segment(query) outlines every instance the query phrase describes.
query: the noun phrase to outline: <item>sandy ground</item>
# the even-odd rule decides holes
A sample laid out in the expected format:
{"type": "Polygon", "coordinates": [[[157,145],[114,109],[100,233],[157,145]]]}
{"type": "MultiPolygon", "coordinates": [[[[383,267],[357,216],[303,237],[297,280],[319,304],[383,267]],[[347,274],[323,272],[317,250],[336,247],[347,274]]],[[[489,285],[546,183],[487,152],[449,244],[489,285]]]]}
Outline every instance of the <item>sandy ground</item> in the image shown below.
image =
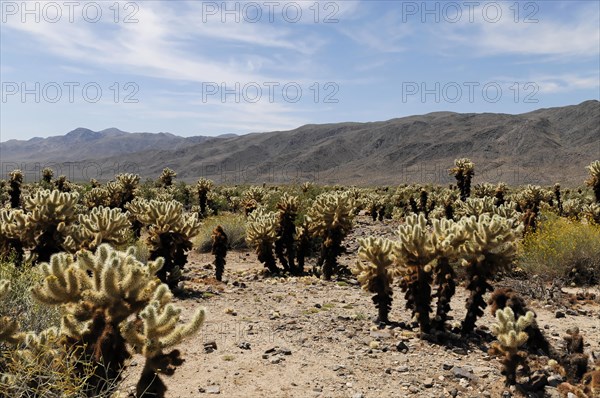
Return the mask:
{"type": "MultiPolygon", "coordinates": [[[[369,294],[360,289],[353,280],[324,282],[313,278],[264,278],[260,273],[262,267],[253,252],[228,252],[224,284],[213,279],[212,256],[195,252],[190,255],[186,273],[186,295],[176,301],[183,309],[186,320],[200,305],[207,309],[207,320],[199,334],[185,341],[180,348],[186,362],[170,377],[163,377],[168,387],[167,397],[208,397],[218,395],[225,397],[470,397],[501,397],[509,389],[504,386],[499,360],[488,355],[489,335],[485,328],[493,322],[488,310],[478,324],[484,327],[479,334],[484,337],[465,339],[463,346],[444,347],[419,339],[416,329],[393,327],[378,330],[373,323],[376,311],[369,294]],[[205,345],[217,347],[211,352],[205,345]]],[[[570,304],[562,300],[543,302],[527,299],[531,308],[536,311],[539,323],[548,338],[559,348],[566,328],[578,326],[586,340],[586,352],[600,354],[600,305],[599,300],[570,304]],[[557,320],[555,311],[562,311],[566,317],[557,320]]],[[[371,223],[367,218],[360,217],[352,234],[346,241],[349,254],[342,256],[340,263],[349,264],[355,261],[356,238],[368,235],[392,235],[394,224],[371,223]]],[[[391,321],[410,323],[410,315],[399,287],[395,287],[394,303],[390,317],[391,321]]],[[[143,358],[134,358],[123,385],[124,391],[130,391],[143,364],[143,358]]],[[[454,319],[461,320],[464,316],[465,290],[460,287],[452,303],[454,319]]],[[[503,286],[510,285],[510,281],[500,281],[503,286]]],[[[512,396],[522,396],[514,390],[512,396]]]]}

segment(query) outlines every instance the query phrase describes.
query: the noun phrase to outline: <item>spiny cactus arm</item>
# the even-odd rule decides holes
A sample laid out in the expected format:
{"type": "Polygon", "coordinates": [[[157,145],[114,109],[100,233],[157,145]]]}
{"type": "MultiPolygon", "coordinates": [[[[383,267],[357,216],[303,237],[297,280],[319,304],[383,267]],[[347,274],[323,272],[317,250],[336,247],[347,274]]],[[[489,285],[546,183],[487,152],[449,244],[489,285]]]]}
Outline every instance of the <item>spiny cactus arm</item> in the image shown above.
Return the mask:
{"type": "Polygon", "coordinates": [[[123,213],[120,209],[116,208],[112,209],[104,207],[93,208],[91,213],[79,216],[79,222],[86,232],[90,239],[89,248],[95,248],[103,242],[110,242],[117,245],[125,244],[127,237],[127,231],[131,226],[127,213],[123,213]]]}
{"type": "MultiPolygon", "coordinates": [[[[431,232],[427,230],[427,220],[423,213],[410,215],[406,219],[405,224],[399,226],[397,234],[400,240],[399,244],[394,246],[394,255],[398,263],[405,266],[427,266],[437,256],[437,249],[431,232]]],[[[428,268],[427,272],[431,271],[431,267],[428,268]]]]}
{"type": "Polygon", "coordinates": [[[83,270],[77,266],[71,255],[64,253],[59,253],[52,256],[49,263],[42,263],[40,266],[44,279],[41,285],[34,286],[31,291],[32,296],[37,300],[46,304],[65,304],[79,301],[84,290],[88,289],[91,285],[89,279],[83,270]]]}
{"type": "Polygon", "coordinates": [[[265,213],[262,209],[258,209],[250,214],[246,227],[246,240],[251,246],[256,247],[265,242],[274,242],[276,238],[277,214],[273,212],[265,213]]]}
{"type": "Polygon", "coordinates": [[[358,261],[355,266],[351,271],[356,275],[359,282],[364,290],[373,292],[374,287],[373,285],[375,278],[379,277],[387,280],[387,287],[392,282],[395,271],[393,267],[394,261],[391,255],[392,253],[393,242],[390,239],[369,237],[369,238],[359,240],[359,245],[358,257],[365,262],[358,261]]]}
{"type": "Polygon", "coordinates": [[[181,311],[172,304],[167,302],[172,298],[167,285],[161,285],[155,293],[154,299],[139,313],[142,320],[142,324],[134,320],[127,321],[122,325],[121,330],[125,338],[134,348],[138,352],[149,358],[162,354],[162,350],[178,344],[184,339],[198,331],[202,325],[205,317],[205,310],[202,308],[197,311],[193,318],[189,323],[182,325],[178,325],[181,311]]]}
{"type": "Polygon", "coordinates": [[[513,310],[508,306],[503,309],[499,309],[496,313],[496,323],[492,325],[491,329],[493,334],[497,336],[498,340],[502,346],[508,349],[515,349],[526,343],[528,339],[528,334],[523,330],[533,323],[534,315],[531,311],[527,312],[525,316],[520,316],[516,321],[513,310]]]}

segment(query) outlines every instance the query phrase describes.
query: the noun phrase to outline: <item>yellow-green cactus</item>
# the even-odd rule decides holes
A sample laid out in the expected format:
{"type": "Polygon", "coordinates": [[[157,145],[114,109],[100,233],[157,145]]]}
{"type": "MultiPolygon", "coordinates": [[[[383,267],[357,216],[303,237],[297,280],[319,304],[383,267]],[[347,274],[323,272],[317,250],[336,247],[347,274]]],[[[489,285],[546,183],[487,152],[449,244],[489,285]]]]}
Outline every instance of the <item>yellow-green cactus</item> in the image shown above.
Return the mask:
{"type": "Polygon", "coordinates": [[[593,189],[595,195],[596,203],[600,204],[600,160],[596,160],[590,164],[587,168],[589,172],[590,176],[588,180],[586,180],[586,184],[593,189]]]}
{"type": "Polygon", "coordinates": [[[450,170],[450,174],[455,176],[460,193],[461,200],[464,202],[470,196],[471,184],[472,179],[474,175],[474,165],[472,161],[467,158],[455,159],[455,167],[450,170]]]}
{"type": "Polygon", "coordinates": [[[286,272],[290,272],[296,275],[302,274],[295,266],[295,236],[296,228],[295,223],[299,205],[297,197],[284,193],[277,204],[278,213],[277,239],[275,242],[275,253],[286,272]]]}
{"type": "Polygon", "coordinates": [[[159,182],[160,186],[165,187],[169,187],[173,185],[173,179],[177,177],[177,173],[171,169],[167,167],[168,168],[164,168],[160,176],[159,177],[159,182]]]}
{"type": "Polygon", "coordinates": [[[200,178],[196,184],[196,190],[198,194],[200,210],[201,215],[205,215],[206,213],[207,196],[209,192],[213,187],[214,183],[211,179],[200,178]]]}
{"type": "Polygon", "coordinates": [[[10,204],[12,208],[19,208],[21,201],[21,186],[23,182],[23,174],[21,170],[16,169],[9,173],[9,186],[10,204]]]}
{"type": "Polygon", "coordinates": [[[0,209],[0,258],[14,255],[14,262],[18,265],[22,263],[24,255],[24,241],[25,237],[24,233],[27,223],[27,219],[25,213],[19,209],[0,209]]]}
{"type": "Polygon", "coordinates": [[[359,240],[359,245],[358,255],[359,259],[365,261],[357,261],[352,271],[356,276],[363,289],[367,291],[375,294],[372,299],[378,311],[378,322],[389,323],[388,315],[391,308],[393,292],[391,285],[396,272],[392,255],[393,242],[390,239],[369,237],[369,238],[359,240]]]}
{"type": "Polygon", "coordinates": [[[187,253],[193,246],[191,239],[199,233],[201,224],[196,214],[186,214],[181,203],[174,201],[164,202],[155,200],[147,201],[137,199],[129,203],[126,207],[136,218],[142,224],[147,226],[149,234],[147,241],[151,248],[150,259],[164,258],[165,262],[164,266],[157,274],[162,281],[168,283],[172,287],[176,286],[183,268],[187,261],[187,253]]]}
{"type": "MultiPolygon", "coordinates": [[[[163,266],[163,258],[144,264],[136,259],[133,246],[125,252],[115,250],[106,244],[99,246],[95,254],[85,250],[79,253],[76,259],[66,253],[54,254],[50,262],[41,264],[40,268],[44,278],[43,282],[32,290],[33,297],[47,305],[59,305],[63,314],[60,332],[65,335],[67,343],[84,351],[92,360],[101,365],[96,368],[96,375],[87,381],[96,389],[119,378],[125,359],[130,356],[127,345],[133,346],[135,351],[142,353],[151,361],[150,370],[158,371],[153,364],[168,355],[161,352],[198,330],[204,318],[204,310],[200,309],[188,325],[178,325],[180,312],[170,303],[172,296],[167,286],[161,283],[155,275],[163,266]],[[143,322],[139,322],[132,315],[139,315],[143,322]]],[[[161,382],[154,381],[152,386],[158,386],[161,382]]],[[[146,379],[143,383],[150,385],[146,379]]]]}
{"type": "Polygon", "coordinates": [[[492,345],[491,353],[503,355],[502,363],[504,367],[503,372],[506,378],[506,385],[514,385],[516,382],[516,375],[517,367],[525,363],[526,359],[526,353],[518,351],[518,348],[527,342],[529,336],[525,329],[533,323],[534,319],[534,315],[532,311],[527,312],[525,316],[520,316],[516,321],[514,311],[508,306],[503,309],[496,310],[496,323],[491,326],[492,333],[497,337],[498,341],[492,345]]]}
{"type": "Polygon", "coordinates": [[[246,241],[250,247],[255,248],[259,261],[263,263],[268,270],[272,273],[278,273],[279,269],[276,264],[274,255],[273,254],[274,244],[277,238],[277,213],[273,212],[265,212],[262,207],[250,213],[246,226],[246,241]]]}
{"type": "Polygon", "coordinates": [[[102,243],[108,243],[118,246],[125,244],[129,237],[129,230],[131,226],[127,213],[123,213],[119,208],[110,209],[105,207],[98,207],[86,214],[80,214],[78,218],[80,225],[76,233],[67,238],[66,245],[70,247],[71,251],[75,251],[84,248],[94,250],[102,243]]]}
{"type": "Polygon", "coordinates": [[[76,207],[79,197],[78,193],[67,193],[56,190],[51,191],[47,190],[40,190],[29,196],[24,198],[23,207],[27,211],[26,218],[26,225],[24,239],[26,246],[32,248],[32,253],[37,256],[37,261],[48,261],[51,255],[66,250],[65,243],[66,237],[70,235],[76,216],[76,207]]]}
{"type": "Polygon", "coordinates": [[[313,203],[306,216],[306,220],[310,232],[313,237],[319,237],[322,241],[321,252],[317,264],[322,265],[323,276],[329,280],[334,273],[339,272],[338,268],[337,257],[343,252],[342,241],[351,230],[353,225],[353,213],[355,205],[354,198],[348,193],[334,192],[336,193],[327,193],[319,195],[313,203]]]}
{"type": "Polygon", "coordinates": [[[483,315],[483,310],[486,306],[483,296],[488,291],[494,290],[489,282],[497,272],[508,269],[516,256],[519,236],[522,232],[523,226],[515,226],[513,220],[496,215],[483,214],[478,217],[472,216],[461,220],[462,225],[470,238],[459,248],[463,264],[466,268],[469,281],[467,288],[471,292],[467,302],[467,314],[462,327],[464,334],[473,330],[477,318],[483,315]]]}

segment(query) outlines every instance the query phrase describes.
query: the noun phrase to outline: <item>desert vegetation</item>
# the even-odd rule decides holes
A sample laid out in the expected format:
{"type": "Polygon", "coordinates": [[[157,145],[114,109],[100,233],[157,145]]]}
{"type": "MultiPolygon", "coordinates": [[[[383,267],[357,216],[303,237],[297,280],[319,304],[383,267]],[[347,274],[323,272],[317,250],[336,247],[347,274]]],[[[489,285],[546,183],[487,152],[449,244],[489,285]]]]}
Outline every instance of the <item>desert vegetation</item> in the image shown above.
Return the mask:
{"type": "MultiPolygon", "coordinates": [[[[138,397],[165,396],[175,368],[186,366],[180,344],[185,338],[191,341],[211,314],[211,297],[217,294],[228,301],[227,289],[244,285],[228,264],[254,260],[252,279],[265,285],[294,283],[331,289],[360,286],[370,296],[375,308],[360,308],[361,317],[373,318],[372,331],[399,330],[413,334],[425,345],[454,348],[481,346],[499,361],[504,383],[511,393],[542,394],[549,388],[583,397],[598,395],[598,369],[594,369],[594,352],[587,352],[579,329],[570,328],[560,344],[551,341],[527,301],[554,300],[552,288],[597,288],[600,277],[600,161],[589,164],[589,178],[577,188],[475,184],[476,164],[463,157],[447,170],[456,177],[456,186],[410,185],[363,188],[306,184],[279,186],[222,186],[203,178],[192,185],[176,181],[177,173],[166,167],[157,179],[144,182],[135,174],[118,174],[113,181],[77,183],[54,177],[51,170],[45,170],[40,181],[26,182],[18,169],[0,187],[0,396],[118,396],[134,355],[144,359],[132,394],[138,397]],[[206,253],[211,257],[203,267],[211,272],[198,280],[199,265],[190,260],[206,253]],[[481,323],[489,304],[494,321],[481,323]],[[186,305],[193,311],[184,318],[179,305],[186,305]],[[205,300],[208,312],[193,300],[205,300]],[[548,381],[559,374],[560,384],[548,381]],[[462,304],[456,297],[460,289],[462,304]]],[[[598,293],[584,290],[567,298],[573,303],[584,301],[598,307],[598,293]]],[[[304,315],[330,310],[332,306],[322,305],[304,315]]],[[[256,307],[264,300],[282,300],[256,295],[256,307]]],[[[281,312],[273,310],[268,319],[280,319],[281,312]]],[[[236,316],[232,303],[224,313],[236,316]]],[[[379,343],[373,342],[369,349],[378,351],[379,343]]]]}

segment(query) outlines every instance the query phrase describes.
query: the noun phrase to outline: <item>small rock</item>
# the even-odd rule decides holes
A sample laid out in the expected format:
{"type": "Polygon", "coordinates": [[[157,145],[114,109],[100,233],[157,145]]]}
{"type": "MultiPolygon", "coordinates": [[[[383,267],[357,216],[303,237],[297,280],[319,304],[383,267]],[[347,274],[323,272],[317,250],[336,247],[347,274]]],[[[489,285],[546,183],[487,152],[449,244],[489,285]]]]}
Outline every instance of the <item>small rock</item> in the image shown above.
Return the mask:
{"type": "Polygon", "coordinates": [[[563,382],[563,380],[562,376],[558,375],[553,375],[549,377],[548,378],[548,385],[552,387],[556,387],[563,382]]]}
{"type": "Polygon", "coordinates": [[[265,351],[265,354],[275,353],[274,352],[279,348],[277,347],[273,347],[268,349],[265,351]]]}
{"type": "Polygon", "coordinates": [[[264,359],[268,359],[269,357],[269,355],[267,354],[263,354],[262,357],[264,359]]]}
{"type": "Polygon", "coordinates": [[[286,348],[281,348],[279,351],[280,354],[287,355],[292,355],[292,351],[290,349],[286,348]]]}
{"type": "Polygon", "coordinates": [[[238,344],[239,349],[240,348],[246,350],[250,350],[251,348],[251,344],[249,342],[243,341],[238,344]]]}
{"type": "Polygon", "coordinates": [[[207,386],[205,390],[207,394],[220,394],[220,387],[217,385],[213,385],[211,386],[207,386]]]}
{"type": "Polygon", "coordinates": [[[389,329],[381,329],[383,330],[378,330],[370,331],[370,335],[372,338],[381,339],[385,339],[393,337],[389,329]]]}
{"type": "Polygon", "coordinates": [[[452,369],[454,365],[450,364],[444,363],[442,366],[444,370],[450,370],[452,369]]]}
{"type": "Polygon", "coordinates": [[[345,366],[341,364],[336,364],[338,365],[334,365],[333,369],[331,370],[336,371],[346,368],[345,367],[345,366]]]}
{"type": "Polygon", "coordinates": [[[560,318],[565,318],[565,314],[564,312],[559,310],[560,311],[556,311],[555,316],[557,319],[560,318]]]}
{"type": "Polygon", "coordinates": [[[276,357],[277,358],[272,358],[270,361],[271,364],[277,364],[281,362],[282,360],[282,358],[276,357]]]}
{"type": "Polygon", "coordinates": [[[560,398],[560,393],[559,393],[557,388],[555,387],[550,386],[546,386],[544,390],[544,397],[551,398],[560,398]]]}
{"type": "Polygon", "coordinates": [[[408,366],[402,366],[398,368],[397,371],[401,373],[405,373],[409,371],[409,370],[408,366]]]}
{"type": "Polygon", "coordinates": [[[468,387],[469,385],[469,381],[467,379],[463,378],[462,377],[459,381],[459,385],[464,388],[468,387]]]}
{"type": "Polygon", "coordinates": [[[409,348],[403,341],[401,341],[397,343],[396,346],[397,351],[405,353],[408,352],[409,348]]]}
{"type": "Polygon", "coordinates": [[[210,353],[217,349],[217,345],[216,341],[212,340],[213,341],[205,342],[203,346],[206,353],[210,353]]]}
{"type": "Polygon", "coordinates": [[[392,374],[392,369],[390,368],[386,368],[385,371],[386,374],[392,374]]]}
{"type": "Polygon", "coordinates": [[[414,394],[418,393],[420,391],[419,388],[418,388],[414,386],[410,386],[409,389],[410,392],[414,394]]]}
{"type": "Polygon", "coordinates": [[[458,390],[456,388],[452,388],[449,392],[449,394],[450,394],[452,398],[455,398],[458,394],[458,390]]]}
{"type": "Polygon", "coordinates": [[[477,379],[477,375],[476,377],[473,373],[466,369],[461,367],[456,367],[456,366],[452,368],[452,372],[456,378],[467,379],[471,381],[476,381],[477,379]]]}
{"type": "Polygon", "coordinates": [[[364,397],[362,393],[357,393],[353,395],[352,398],[362,398],[364,397]]]}
{"type": "Polygon", "coordinates": [[[434,383],[434,380],[431,378],[426,378],[423,383],[424,387],[429,388],[433,387],[434,383]]]}
{"type": "Polygon", "coordinates": [[[314,307],[319,309],[322,308],[322,305],[318,303],[314,305],[314,307]]]}

